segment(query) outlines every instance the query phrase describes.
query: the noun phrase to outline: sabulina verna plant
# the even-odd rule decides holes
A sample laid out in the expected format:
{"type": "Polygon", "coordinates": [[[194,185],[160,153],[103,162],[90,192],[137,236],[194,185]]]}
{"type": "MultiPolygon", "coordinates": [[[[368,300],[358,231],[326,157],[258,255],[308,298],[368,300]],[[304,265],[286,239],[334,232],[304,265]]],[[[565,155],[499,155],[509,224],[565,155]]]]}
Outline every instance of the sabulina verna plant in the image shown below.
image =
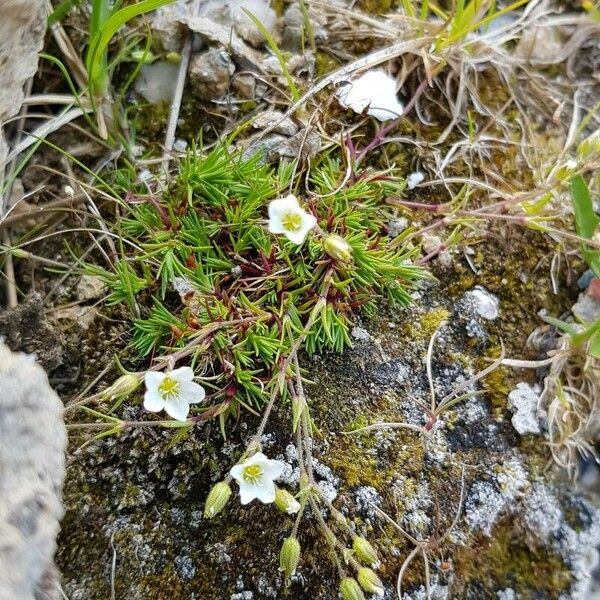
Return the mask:
{"type": "MultiPolygon", "coordinates": [[[[111,188],[130,200],[122,205],[117,230],[129,250],[127,256],[115,259],[113,271],[88,265],[89,273],[100,277],[109,287],[108,303],[129,309],[133,331],[131,351],[140,358],[153,356],[145,381],[144,407],[151,412],[166,412],[176,423],[156,420],[156,426],[179,427],[179,440],[210,419],[219,419],[224,434],[230,418],[241,420],[245,410],[261,416],[260,424],[235,466],[208,493],[204,514],[212,519],[230,505],[234,479],[242,506],[254,502],[274,506],[291,522],[281,566],[287,578],[301,565],[300,526],[306,514],[326,541],[329,557],[344,580],[348,563],[357,577],[360,567],[374,569],[379,561],[371,545],[356,548],[356,532],[321,492],[313,473],[313,420],[310,395],[305,393],[300,356],[328,350],[339,352],[351,344],[350,330],[358,314],[374,314],[382,300],[395,307],[409,304],[413,287],[427,274],[411,260],[418,251],[389,236],[392,214],[385,199],[402,194],[404,183],[372,172],[356,173],[348,184],[340,187],[341,163],[325,156],[312,168],[305,189],[293,163],[281,163],[277,171],[264,163],[259,155],[249,158],[223,144],[205,154],[194,148],[180,161],[180,171],[160,193],[152,193],[134,177],[111,188]],[[290,437],[295,440],[300,472],[298,489],[286,490],[276,484],[285,469],[284,462],[267,457],[259,445],[275,410],[288,412],[290,437]],[[199,374],[207,390],[196,381],[199,374]]],[[[401,111],[393,80],[377,75],[384,106],[345,95],[347,104],[386,120],[401,111]]],[[[362,570],[363,585],[377,588],[377,581],[362,570]]],[[[353,94],[365,89],[362,79],[353,94]]]]}

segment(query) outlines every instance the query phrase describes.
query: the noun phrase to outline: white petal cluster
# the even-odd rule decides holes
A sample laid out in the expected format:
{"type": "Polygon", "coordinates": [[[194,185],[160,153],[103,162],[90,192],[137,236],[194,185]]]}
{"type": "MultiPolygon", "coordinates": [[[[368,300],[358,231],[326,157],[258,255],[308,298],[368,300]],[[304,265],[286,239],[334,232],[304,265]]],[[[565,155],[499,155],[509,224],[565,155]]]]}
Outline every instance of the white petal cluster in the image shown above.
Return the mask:
{"type": "Polygon", "coordinates": [[[286,197],[271,201],[268,208],[268,213],[269,217],[268,228],[271,233],[279,234],[283,234],[292,242],[296,244],[302,244],[307,234],[316,224],[316,219],[312,214],[308,213],[301,208],[296,197],[290,194],[286,197]]]}
{"type": "Polygon", "coordinates": [[[163,410],[174,419],[181,421],[186,421],[190,408],[190,404],[201,402],[205,397],[205,391],[203,387],[193,381],[194,373],[190,367],[183,367],[162,373],[149,371],[145,375],[146,391],[144,397],[144,408],[151,412],[159,412],[163,410]]]}
{"type": "Polygon", "coordinates": [[[425,173],[418,171],[409,174],[407,178],[407,189],[411,190],[415,189],[419,184],[423,182],[425,178],[425,173]]]}
{"type": "Polygon", "coordinates": [[[367,114],[381,121],[396,119],[403,114],[403,106],[397,97],[395,80],[382,70],[373,70],[365,73],[356,79],[349,81],[338,82],[338,88],[336,92],[337,99],[344,107],[349,108],[359,114],[367,114]]]}
{"type": "Polygon", "coordinates": [[[243,505],[247,504],[256,498],[263,503],[271,503],[275,501],[276,493],[276,488],[274,482],[283,472],[285,465],[282,461],[268,459],[263,453],[258,452],[242,463],[236,465],[230,470],[230,474],[239,483],[240,500],[243,505]]]}

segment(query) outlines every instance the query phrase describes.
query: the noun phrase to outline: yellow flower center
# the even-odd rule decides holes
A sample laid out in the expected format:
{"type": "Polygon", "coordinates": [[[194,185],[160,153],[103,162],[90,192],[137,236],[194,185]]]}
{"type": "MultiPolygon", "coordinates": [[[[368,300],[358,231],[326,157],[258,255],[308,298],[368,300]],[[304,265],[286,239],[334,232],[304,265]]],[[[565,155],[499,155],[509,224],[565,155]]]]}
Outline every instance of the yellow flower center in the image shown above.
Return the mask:
{"type": "Polygon", "coordinates": [[[282,224],[285,230],[289,232],[295,232],[301,229],[302,221],[302,216],[299,214],[293,212],[289,212],[283,215],[282,224]]]}
{"type": "Polygon", "coordinates": [[[253,484],[257,484],[260,480],[263,474],[263,470],[261,466],[257,464],[253,464],[245,467],[243,473],[243,477],[246,482],[253,484]]]}
{"type": "Polygon", "coordinates": [[[180,386],[179,382],[168,376],[167,375],[159,386],[159,390],[164,399],[167,399],[178,394],[179,386],[180,386]]]}

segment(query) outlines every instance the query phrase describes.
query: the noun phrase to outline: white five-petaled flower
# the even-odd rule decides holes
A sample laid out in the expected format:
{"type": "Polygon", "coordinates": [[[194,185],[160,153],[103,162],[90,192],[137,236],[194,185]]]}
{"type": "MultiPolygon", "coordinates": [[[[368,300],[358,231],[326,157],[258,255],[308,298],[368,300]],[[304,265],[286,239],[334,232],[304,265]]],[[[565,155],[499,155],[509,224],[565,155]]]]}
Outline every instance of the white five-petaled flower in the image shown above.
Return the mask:
{"type": "Polygon", "coordinates": [[[403,106],[397,97],[395,80],[381,70],[373,70],[365,73],[354,80],[338,82],[337,99],[343,106],[351,109],[360,115],[366,110],[367,114],[374,117],[380,121],[394,120],[403,114],[403,106]]]}
{"type": "Polygon", "coordinates": [[[296,244],[302,244],[307,234],[316,224],[316,218],[311,214],[303,210],[300,206],[296,197],[290,194],[287,197],[271,201],[268,208],[269,221],[268,228],[271,233],[280,234],[284,234],[291,241],[296,244]]]}
{"type": "Polygon", "coordinates": [[[166,411],[168,415],[177,420],[182,421],[186,420],[190,409],[189,404],[200,402],[205,399],[205,391],[203,387],[193,381],[194,373],[190,367],[182,367],[165,373],[149,371],[145,375],[146,390],[144,397],[144,408],[149,411],[154,412],[166,411]]]}
{"type": "Polygon", "coordinates": [[[271,503],[275,501],[276,493],[276,488],[274,482],[282,473],[284,469],[284,463],[281,461],[268,459],[263,453],[258,452],[242,463],[235,465],[230,471],[231,475],[239,483],[240,500],[243,505],[247,504],[256,498],[264,503],[271,503]]]}

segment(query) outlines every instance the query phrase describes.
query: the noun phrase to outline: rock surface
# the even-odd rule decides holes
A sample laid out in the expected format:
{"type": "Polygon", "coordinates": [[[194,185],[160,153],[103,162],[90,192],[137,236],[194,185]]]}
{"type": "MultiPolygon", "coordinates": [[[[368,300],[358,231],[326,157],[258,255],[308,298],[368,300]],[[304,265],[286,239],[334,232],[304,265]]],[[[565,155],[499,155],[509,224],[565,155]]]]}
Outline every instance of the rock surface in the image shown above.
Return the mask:
{"type": "MultiPolygon", "coordinates": [[[[459,272],[420,291],[416,304],[402,312],[381,310],[375,318],[357,323],[352,333],[354,347],[341,355],[302,357],[310,384],[306,389],[312,415],[320,430],[313,448],[317,483],[359,534],[368,536],[384,559],[380,573],[388,599],[394,598],[397,572],[415,546],[381,519],[374,507],[384,510],[415,538],[434,540],[430,556],[432,598],[444,599],[524,598],[586,600],[590,597],[591,573],[597,563],[600,512],[587,496],[548,470],[548,451],[541,438],[520,438],[512,426],[506,398],[524,375],[501,367],[474,387],[484,395],[467,398],[441,415],[438,425],[427,438],[407,429],[386,429],[349,435],[342,434],[374,423],[401,422],[423,427],[429,418],[421,406],[431,403],[425,359],[431,335],[439,329],[433,349],[433,385],[437,401],[499,357],[501,335],[509,357],[521,354],[528,334],[540,323],[537,313],[553,296],[536,295],[540,284],[519,276],[535,272],[536,259],[510,261],[501,252],[481,258],[478,277],[459,272]],[[473,301],[463,301],[479,284],[503,306],[493,321],[479,314],[473,301]],[[525,307],[519,300],[526,292],[533,299],[525,307]],[[434,543],[450,530],[437,547],[434,543]]],[[[78,451],[69,475],[66,494],[67,515],[60,545],[59,564],[65,573],[65,591],[71,600],[91,600],[109,596],[113,584],[118,597],[140,600],[163,600],[165,588],[173,600],[315,598],[337,600],[337,572],[328,559],[324,540],[315,533],[315,515],[307,515],[298,531],[302,554],[298,571],[287,591],[278,568],[278,550],[294,521],[271,506],[254,503],[242,508],[235,493],[224,511],[212,521],[203,518],[203,506],[210,486],[224,477],[255,430],[258,421],[247,415],[222,438],[216,426],[199,426],[186,436],[155,428],[132,429],[118,437],[107,438],[78,451]]],[[[290,433],[288,408],[280,407],[262,440],[264,452],[289,464],[280,481],[291,490],[296,490],[298,465],[290,433]]],[[[415,559],[404,575],[403,598],[425,600],[423,561],[415,559]]],[[[121,417],[128,420],[146,419],[137,398],[129,399],[121,417]]]]}
{"type": "Polygon", "coordinates": [[[58,585],[58,573],[54,566],[55,540],[63,513],[61,499],[65,468],[66,432],[62,417],[62,403],[49,386],[44,372],[29,356],[12,353],[4,344],[0,345],[0,600],[57,600],[61,597],[58,585]]]}
{"type": "MultiPolygon", "coordinates": [[[[26,81],[36,73],[39,53],[42,49],[46,24],[46,3],[42,0],[3,0],[0,4],[0,183],[1,183],[8,149],[1,126],[11,117],[18,113],[23,102],[23,87],[26,81]]],[[[1,195],[0,197],[0,217],[4,214],[1,195]]]]}

